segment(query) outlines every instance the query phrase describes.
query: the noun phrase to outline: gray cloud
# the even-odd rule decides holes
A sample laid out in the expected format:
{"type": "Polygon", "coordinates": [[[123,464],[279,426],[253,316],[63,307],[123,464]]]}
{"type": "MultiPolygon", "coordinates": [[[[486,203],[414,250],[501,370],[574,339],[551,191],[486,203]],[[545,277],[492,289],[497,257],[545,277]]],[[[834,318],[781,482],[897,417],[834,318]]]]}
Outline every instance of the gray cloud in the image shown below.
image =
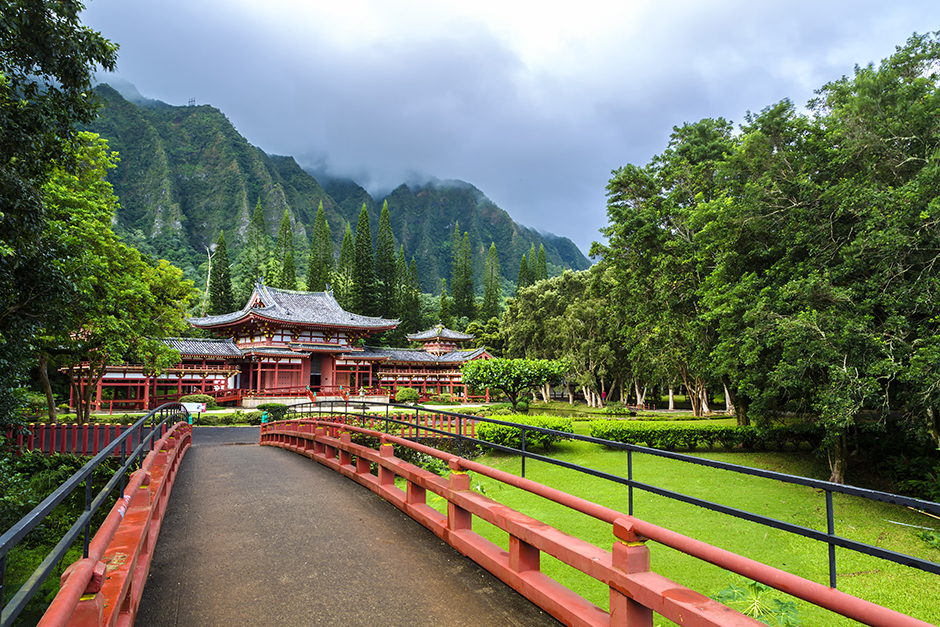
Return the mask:
{"type": "MultiPolygon", "coordinates": [[[[612,169],[630,162],[643,163],[663,149],[673,126],[707,117],[724,117],[740,124],[746,110],[757,111],[786,97],[803,105],[819,86],[852,72],[853,65],[879,61],[914,33],[938,28],[939,7],[930,0],[896,6],[881,2],[665,2],[639,12],[633,21],[622,24],[624,36],[581,40],[565,49],[557,68],[533,65],[484,18],[433,23],[429,31],[391,31],[388,37],[338,40],[335,23],[319,22],[305,14],[249,15],[248,9],[211,2],[168,0],[158,3],[91,0],[82,19],[121,46],[118,76],[135,84],[144,96],[182,105],[190,98],[219,107],[249,141],[270,153],[293,155],[302,163],[353,178],[372,191],[387,190],[400,183],[426,176],[469,181],[526,226],[570,237],[585,251],[606,222],[604,187],[612,169]]],[[[344,24],[344,32],[355,33],[355,25],[344,24]]]]}

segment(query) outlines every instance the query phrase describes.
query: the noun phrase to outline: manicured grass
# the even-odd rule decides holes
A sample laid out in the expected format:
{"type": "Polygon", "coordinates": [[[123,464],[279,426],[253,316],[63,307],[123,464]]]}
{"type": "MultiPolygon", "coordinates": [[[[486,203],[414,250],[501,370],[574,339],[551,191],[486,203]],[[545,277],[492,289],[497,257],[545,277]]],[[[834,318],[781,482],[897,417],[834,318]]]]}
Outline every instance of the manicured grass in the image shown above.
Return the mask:
{"type": "MultiPolygon", "coordinates": [[[[644,492],[635,490],[634,516],[828,586],[827,545],[644,492]]],[[[826,531],[825,494],[812,489],[634,453],[634,480],[822,531],[826,531]]],[[[940,583],[937,576],[842,549],[836,549],[837,585],[842,591],[933,623],[940,623],[940,583]]],[[[836,534],[872,545],[940,562],[940,551],[917,537],[917,529],[893,523],[940,528],[940,521],[900,507],[834,495],[836,534]]],[[[610,526],[529,494],[474,474],[472,484],[489,497],[609,551],[614,540],[610,526]]],[[[525,477],[620,511],[628,511],[627,487],[548,464],[527,460],[525,477]]],[[[671,580],[711,596],[727,586],[738,577],[663,546],[651,543],[653,569],[671,580]]],[[[807,451],[786,452],[701,452],[699,456],[738,464],[818,478],[828,477],[826,464],[807,451]]],[[[627,453],[571,440],[554,446],[549,454],[554,458],[623,476],[627,473],[627,453]]],[[[601,607],[607,607],[608,593],[606,587],[544,555],[541,569],[601,607]]],[[[796,600],[805,625],[852,625],[857,623],[796,600]]],[[[487,453],[481,460],[484,464],[519,475],[520,457],[500,453],[487,453]]],[[[508,548],[508,535],[479,520],[474,520],[474,529],[502,547],[508,548]]],[[[657,625],[670,623],[659,617],[657,625]]],[[[772,595],[786,601],[786,594],[772,595]]]]}

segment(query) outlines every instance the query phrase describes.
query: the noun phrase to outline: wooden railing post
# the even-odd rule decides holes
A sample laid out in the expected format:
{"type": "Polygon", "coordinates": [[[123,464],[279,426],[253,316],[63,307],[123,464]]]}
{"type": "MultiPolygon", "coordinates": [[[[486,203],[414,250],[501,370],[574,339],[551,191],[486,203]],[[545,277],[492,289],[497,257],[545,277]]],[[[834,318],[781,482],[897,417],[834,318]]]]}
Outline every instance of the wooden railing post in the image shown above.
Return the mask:
{"type": "MultiPolygon", "coordinates": [[[[614,543],[612,551],[612,565],[622,571],[629,574],[648,572],[650,568],[650,555],[645,538],[636,533],[631,522],[625,519],[618,519],[614,524],[614,536],[619,539],[614,543]]],[[[653,627],[653,611],[617,590],[610,588],[610,627],[653,627]]]]}
{"type": "MultiPolygon", "coordinates": [[[[395,475],[393,471],[380,464],[378,470],[379,484],[383,486],[394,486],[395,475]]],[[[390,458],[394,456],[394,445],[383,441],[379,448],[379,453],[382,458],[390,458]]]]}
{"type": "MultiPolygon", "coordinates": [[[[449,531],[468,530],[472,529],[472,513],[456,505],[452,501],[448,500],[448,508],[447,519],[449,531]]],[[[460,466],[459,458],[452,458],[448,463],[451,470],[449,481],[449,486],[452,491],[465,491],[470,489],[470,478],[466,471],[462,470],[460,466]]]]}

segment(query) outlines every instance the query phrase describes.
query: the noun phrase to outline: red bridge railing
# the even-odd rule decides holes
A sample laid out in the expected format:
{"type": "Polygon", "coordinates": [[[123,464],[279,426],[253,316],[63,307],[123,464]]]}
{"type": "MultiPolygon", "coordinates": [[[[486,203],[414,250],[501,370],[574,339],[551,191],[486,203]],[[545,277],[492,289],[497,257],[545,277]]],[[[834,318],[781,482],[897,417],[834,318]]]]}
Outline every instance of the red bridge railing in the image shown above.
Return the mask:
{"type": "Polygon", "coordinates": [[[128,485],[89,544],[88,557],[74,563],[62,574],[60,590],[40,621],[37,627],[101,627],[117,625],[133,625],[172,487],[184,455],[190,446],[192,427],[185,423],[177,423],[158,441],[142,463],[142,467],[131,475],[128,485]]]}
{"type": "Polygon", "coordinates": [[[287,449],[308,457],[371,489],[567,625],[618,627],[652,627],[654,612],[685,627],[736,627],[764,625],[705,596],[652,572],[647,541],[655,541],[858,621],[877,627],[929,627],[928,623],[800,577],[667,530],[630,516],[523,478],[395,436],[363,428],[328,421],[296,420],[261,425],[260,444],[287,449]],[[616,540],[609,552],[514,510],[470,489],[468,470],[548,499],[611,525],[616,540]],[[610,612],[596,606],[540,571],[540,557],[544,552],[610,587],[610,612]],[[393,443],[447,461],[452,473],[446,479],[394,457],[393,443]],[[509,552],[472,531],[473,518],[484,520],[509,534],[509,552]],[[353,432],[377,437],[381,443],[378,450],[351,442],[353,432]],[[428,491],[447,501],[446,515],[427,504],[428,491]],[[370,474],[371,463],[378,465],[378,476],[370,474]],[[405,490],[396,486],[396,478],[404,479],[405,490]]]}
{"type": "MultiPolygon", "coordinates": [[[[7,430],[7,441],[13,444],[21,451],[39,451],[45,454],[66,453],[93,457],[128,430],[132,430],[132,425],[108,424],[61,424],[35,423],[26,425],[18,430],[7,430]]],[[[137,440],[130,436],[126,441],[125,452],[129,455],[137,445],[137,440]]],[[[114,453],[115,457],[122,455],[119,447],[114,453]]],[[[143,434],[149,433],[149,428],[143,434]]]]}

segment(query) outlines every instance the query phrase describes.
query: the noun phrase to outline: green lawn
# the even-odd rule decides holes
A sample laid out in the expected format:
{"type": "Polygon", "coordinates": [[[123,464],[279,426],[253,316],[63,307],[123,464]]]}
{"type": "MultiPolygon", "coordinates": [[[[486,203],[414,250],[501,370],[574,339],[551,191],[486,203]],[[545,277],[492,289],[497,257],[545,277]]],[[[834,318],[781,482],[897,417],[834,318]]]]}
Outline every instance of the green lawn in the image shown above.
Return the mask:
{"type": "MultiPolygon", "coordinates": [[[[828,584],[827,546],[819,543],[637,490],[633,514],[648,521],[823,584],[828,584]]],[[[825,495],[817,490],[651,456],[634,454],[634,479],[744,510],[825,531],[825,495]]],[[[940,623],[940,581],[937,576],[837,548],[837,582],[840,590],[933,623],[940,623]]],[[[940,521],[903,508],[835,494],[836,533],[858,541],[940,562],[940,551],[917,537],[917,529],[894,523],[940,528],[940,521]]],[[[610,551],[614,539],[610,526],[542,499],[474,474],[473,485],[487,496],[610,551]]],[[[628,508],[627,488],[542,462],[526,461],[526,477],[625,513],[628,508]]],[[[707,595],[713,595],[739,578],[663,546],[650,543],[654,571],[707,595]]],[[[808,452],[703,452],[700,456],[733,463],[818,478],[828,477],[826,465],[808,452]]],[[[627,472],[627,453],[585,443],[568,441],[555,446],[550,453],[554,458],[624,476],[627,472]]],[[[608,607],[606,587],[543,555],[542,569],[601,607],[608,607]]],[[[857,624],[797,600],[804,625],[850,625],[857,624]]],[[[484,464],[516,474],[521,470],[519,457],[490,452],[481,459],[484,464]]],[[[507,534],[475,519],[473,528],[504,548],[509,548],[507,534]]],[[[787,599],[783,594],[773,593],[773,597],[787,599]]],[[[671,624],[659,617],[657,624],[671,624]]]]}

